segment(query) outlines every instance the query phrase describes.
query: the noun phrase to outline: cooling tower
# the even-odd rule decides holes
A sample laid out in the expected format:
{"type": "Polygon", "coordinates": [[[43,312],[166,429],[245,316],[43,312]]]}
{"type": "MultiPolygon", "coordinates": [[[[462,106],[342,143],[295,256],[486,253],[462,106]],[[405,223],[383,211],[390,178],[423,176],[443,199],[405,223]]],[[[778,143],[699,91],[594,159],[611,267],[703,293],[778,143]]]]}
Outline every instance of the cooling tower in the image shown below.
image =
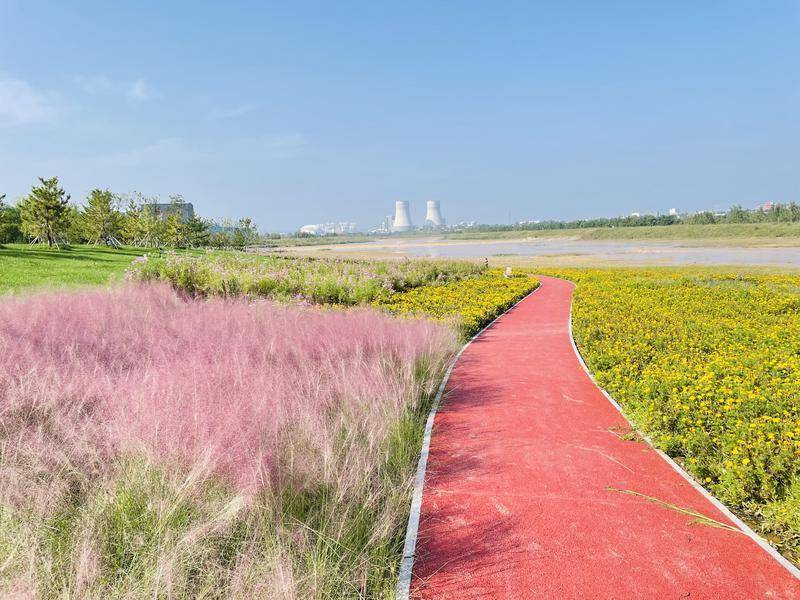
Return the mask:
{"type": "Polygon", "coordinates": [[[427,201],[427,210],[425,224],[428,227],[442,227],[445,225],[445,221],[441,214],[439,201],[427,201]]]}
{"type": "Polygon", "coordinates": [[[395,215],[392,227],[392,231],[397,232],[403,232],[410,231],[412,228],[411,218],[409,208],[409,203],[406,201],[397,201],[395,204],[395,215]]]}

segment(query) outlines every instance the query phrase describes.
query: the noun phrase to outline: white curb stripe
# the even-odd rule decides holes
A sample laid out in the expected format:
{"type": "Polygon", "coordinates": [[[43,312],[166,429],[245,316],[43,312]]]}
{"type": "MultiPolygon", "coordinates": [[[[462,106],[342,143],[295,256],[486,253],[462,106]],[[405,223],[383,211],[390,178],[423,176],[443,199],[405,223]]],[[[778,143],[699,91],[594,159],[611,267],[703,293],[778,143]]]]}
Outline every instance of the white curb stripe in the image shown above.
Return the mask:
{"type": "Polygon", "coordinates": [[[721,502],[713,496],[676,462],[662,451],[656,448],[649,436],[638,430],[626,416],[622,407],[608,392],[599,385],[590,371],[584,359],[577,346],[573,336],[572,319],[573,294],[570,301],[569,326],[569,335],[571,344],[575,354],[585,372],[596,386],[606,398],[618,411],[636,433],[640,436],[679,474],[718,509],[730,519],[741,531],[755,542],[793,575],[800,580],[800,570],[731,511],[721,502]]]}
{"type": "Polygon", "coordinates": [[[438,407],[450,376],[460,356],[475,339],[520,303],[541,288],[541,280],[536,288],[516,302],[467,341],[454,358],[447,371],[439,387],[427,419],[421,452],[415,479],[410,512],[402,558],[396,589],[396,599],[401,600],[408,600],[409,597],[422,502],[422,497],[433,424],[438,407]]]}

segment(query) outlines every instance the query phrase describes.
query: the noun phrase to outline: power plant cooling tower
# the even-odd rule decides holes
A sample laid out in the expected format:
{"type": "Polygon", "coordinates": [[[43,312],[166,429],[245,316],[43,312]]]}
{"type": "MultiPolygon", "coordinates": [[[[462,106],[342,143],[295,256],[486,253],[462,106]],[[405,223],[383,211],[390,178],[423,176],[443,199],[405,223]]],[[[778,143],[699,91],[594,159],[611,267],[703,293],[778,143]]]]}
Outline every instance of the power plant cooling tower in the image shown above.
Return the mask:
{"type": "Polygon", "coordinates": [[[404,232],[412,230],[412,225],[408,201],[396,201],[395,206],[395,215],[392,227],[392,231],[397,232],[404,232]]]}
{"type": "Polygon", "coordinates": [[[425,227],[442,227],[445,225],[445,221],[441,214],[439,201],[427,201],[427,210],[425,222],[425,227]]]}

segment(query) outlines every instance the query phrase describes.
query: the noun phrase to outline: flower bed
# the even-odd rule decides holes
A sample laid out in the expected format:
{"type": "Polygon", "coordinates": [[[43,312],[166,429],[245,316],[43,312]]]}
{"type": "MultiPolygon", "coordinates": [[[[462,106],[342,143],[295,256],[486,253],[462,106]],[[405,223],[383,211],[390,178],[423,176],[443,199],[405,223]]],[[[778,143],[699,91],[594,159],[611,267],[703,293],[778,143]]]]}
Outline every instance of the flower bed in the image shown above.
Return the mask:
{"type": "Polygon", "coordinates": [[[755,525],[794,560],[800,559],[800,276],[709,269],[676,269],[561,270],[555,273],[577,283],[572,320],[578,345],[597,381],[623,405],[627,414],[661,448],[681,462],[702,484],[755,525]]]}
{"type": "Polygon", "coordinates": [[[433,285],[417,288],[393,295],[376,303],[392,314],[403,315],[427,316],[434,319],[455,322],[464,336],[472,335],[538,286],[538,280],[524,273],[519,273],[507,278],[501,270],[491,269],[480,275],[440,285],[433,285]]]}

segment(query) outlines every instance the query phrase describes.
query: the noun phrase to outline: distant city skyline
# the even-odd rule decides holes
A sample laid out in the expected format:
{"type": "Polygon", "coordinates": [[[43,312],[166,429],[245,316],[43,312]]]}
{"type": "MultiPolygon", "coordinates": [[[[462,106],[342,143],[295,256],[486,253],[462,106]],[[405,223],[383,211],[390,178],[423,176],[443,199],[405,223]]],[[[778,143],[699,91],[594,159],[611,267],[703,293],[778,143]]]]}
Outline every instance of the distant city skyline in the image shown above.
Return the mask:
{"type": "Polygon", "coordinates": [[[409,200],[414,219],[421,223],[427,199],[439,200],[449,222],[505,223],[528,219],[565,220],[667,210],[675,205],[688,212],[800,200],[800,6],[794,1],[703,3],[578,3],[572,6],[517,2],[449,5],[417,2],[360,4],[143,2],[110,5],[87,0],[66,3],[8,0],[0,3],[0,189],[12,202],[27,192],[38,176],[57,176],[74,201],[81,202],[93,187],[108,188],[120,194],[138,191],[166,202],[170,194],[181,194],[200,215],[219,219],[251,216],[263,231],[291,231],[310,223],[355,222],[364,228],[379,224],[398,200],[409,200]]]}

